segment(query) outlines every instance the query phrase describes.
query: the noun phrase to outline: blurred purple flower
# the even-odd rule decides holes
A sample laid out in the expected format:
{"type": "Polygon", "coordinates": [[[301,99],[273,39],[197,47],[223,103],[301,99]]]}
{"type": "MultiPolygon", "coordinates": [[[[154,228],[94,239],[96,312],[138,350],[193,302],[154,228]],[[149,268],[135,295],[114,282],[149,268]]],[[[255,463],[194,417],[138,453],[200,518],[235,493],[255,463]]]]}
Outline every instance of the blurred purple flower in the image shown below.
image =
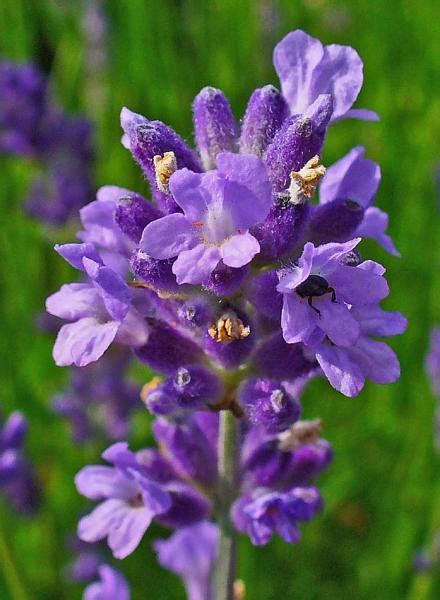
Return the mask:
{"type": "Polygon", "coordinates": [[[205,521],[195,525],[178,530],[166,540],[157,540],[154,544],[160,564],[178,575],[183,579],[189,600],[212,600],[212,574],[218,550],[218,544],[219,532],[217,526],[210,522],[205,521]]]}

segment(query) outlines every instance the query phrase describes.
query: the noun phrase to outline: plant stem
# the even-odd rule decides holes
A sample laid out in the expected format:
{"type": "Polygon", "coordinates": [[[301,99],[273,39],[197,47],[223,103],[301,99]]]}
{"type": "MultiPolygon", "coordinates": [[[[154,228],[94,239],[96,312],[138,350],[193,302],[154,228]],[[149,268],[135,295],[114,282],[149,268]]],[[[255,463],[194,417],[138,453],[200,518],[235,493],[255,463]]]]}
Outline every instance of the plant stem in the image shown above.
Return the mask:
{"type": "Polygon", "coordinates": [[[29,597],[24,587],[20,574],[20,570],[16,563],[15,557],[13,554],[11,543],[12,545],[13,536],[9,535],[7,537],[3,527],[0,527],[0,563],[3,573],[5,581],[8,587],[13,600],[28,600],[29,597]]]}
{"type": "Polygon", "coordinates": [[[235,576],[237,553],[236,543],[237,535],[230,518],[230,507],[236,495],[238,480],[238,452],[239,432],[238,421],[229,410],[222,410],[220,414],[220,421],[218,455],[218,485],[219,515],[218,519],[220,531],[219,552],[215,575],[215,600],[234,600],[233,587],[235,576]]]}

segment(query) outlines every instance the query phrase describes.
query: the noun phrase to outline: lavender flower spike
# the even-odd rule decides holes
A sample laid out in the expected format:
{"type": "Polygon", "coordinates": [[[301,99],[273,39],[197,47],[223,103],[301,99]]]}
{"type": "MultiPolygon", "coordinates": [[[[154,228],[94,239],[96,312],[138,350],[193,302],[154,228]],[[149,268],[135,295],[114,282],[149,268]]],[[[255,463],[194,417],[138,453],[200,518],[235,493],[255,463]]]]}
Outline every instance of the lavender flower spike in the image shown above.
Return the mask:
{"type": "Polygon", "coordinates": [[[294,30],[278,43],[274,50],[274,65],[281,82],[282,92],[287,101],[292,115],[302,113],[313,103],[320,94],[331,94],[334,100],[334,107],[331,121],[349,117],[367,120],[378,120],[377,114],[367,110],[350,110],[361,89],[363,81],[363,64],[357,52],[352,48],[348,46],[335,45],[323,46],[321,42],[300,30],[294,30]]]}
{"type": "Polygon", "coordinates": [[[260,250],[258,242],[248,231],[250,227],[264,220],[271,208],[271,191],[263,163],[254,155],[239,155],[224,153],[217,156],[218,170],[201,175],[183,169],[175,173],[170,180],[170,189],[176,201],[183,210],[184,214],[173,214],[154,221],[145,228],[140,244],[142,250],[155,258],[164,259],[178,256],[172,268],[178,283],[202,283],[212,272],[221,260],[228,266],[236,268],[246,265],[260,250]]]}

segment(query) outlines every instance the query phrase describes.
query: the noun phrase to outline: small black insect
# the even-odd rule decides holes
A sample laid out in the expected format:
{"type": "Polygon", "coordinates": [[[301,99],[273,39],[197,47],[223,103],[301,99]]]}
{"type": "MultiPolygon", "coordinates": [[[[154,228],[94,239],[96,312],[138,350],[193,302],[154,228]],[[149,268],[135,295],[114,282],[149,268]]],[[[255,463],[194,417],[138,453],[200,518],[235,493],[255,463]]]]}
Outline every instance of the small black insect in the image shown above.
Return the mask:
{"type": "Polygon", "coordinates": [[[296,293],[303,298],[308,298],[308,303],[311,308],[321,316],[321,311],[312,305],[313,297],[319,297],[328,293],[332,294],[331,302],[336,302],[336,294],[334,288],[330,287],[326,279],[319,275],[314,275],[312,274],[295,289],[296,293]]]}

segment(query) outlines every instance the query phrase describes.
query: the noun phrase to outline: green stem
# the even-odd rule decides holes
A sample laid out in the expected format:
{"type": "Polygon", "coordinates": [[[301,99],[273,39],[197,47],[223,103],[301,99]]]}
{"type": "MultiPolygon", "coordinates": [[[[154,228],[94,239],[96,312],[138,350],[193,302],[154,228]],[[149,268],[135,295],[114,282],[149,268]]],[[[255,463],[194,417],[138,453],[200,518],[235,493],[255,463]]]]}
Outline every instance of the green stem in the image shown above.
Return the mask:
{"type": "Polygon", "coordinates": [[[29,597],[25,589],[20,576],[20,572],[15,559],[11,546],[12,540],[12,536],[7,537],[0,520],[0,561],[1,569],[3,573],[5,581],[8,587],[13,600],[28,600],[29,597]]]}
{"type": "Polygon", "coordinates": [[[220,422],[218,456],[218,489],[219,515],[218,520],[220,531],[219,553],[216,567],[215,580],[215,600],[233,600],[233,586],[236,574],[237,550],[237,535],[231,522],[230,515],[231,504],[235,498],[238,482],[238,448],[239,436],[238,421],[229,410],[220,411],[220,422]]]}

